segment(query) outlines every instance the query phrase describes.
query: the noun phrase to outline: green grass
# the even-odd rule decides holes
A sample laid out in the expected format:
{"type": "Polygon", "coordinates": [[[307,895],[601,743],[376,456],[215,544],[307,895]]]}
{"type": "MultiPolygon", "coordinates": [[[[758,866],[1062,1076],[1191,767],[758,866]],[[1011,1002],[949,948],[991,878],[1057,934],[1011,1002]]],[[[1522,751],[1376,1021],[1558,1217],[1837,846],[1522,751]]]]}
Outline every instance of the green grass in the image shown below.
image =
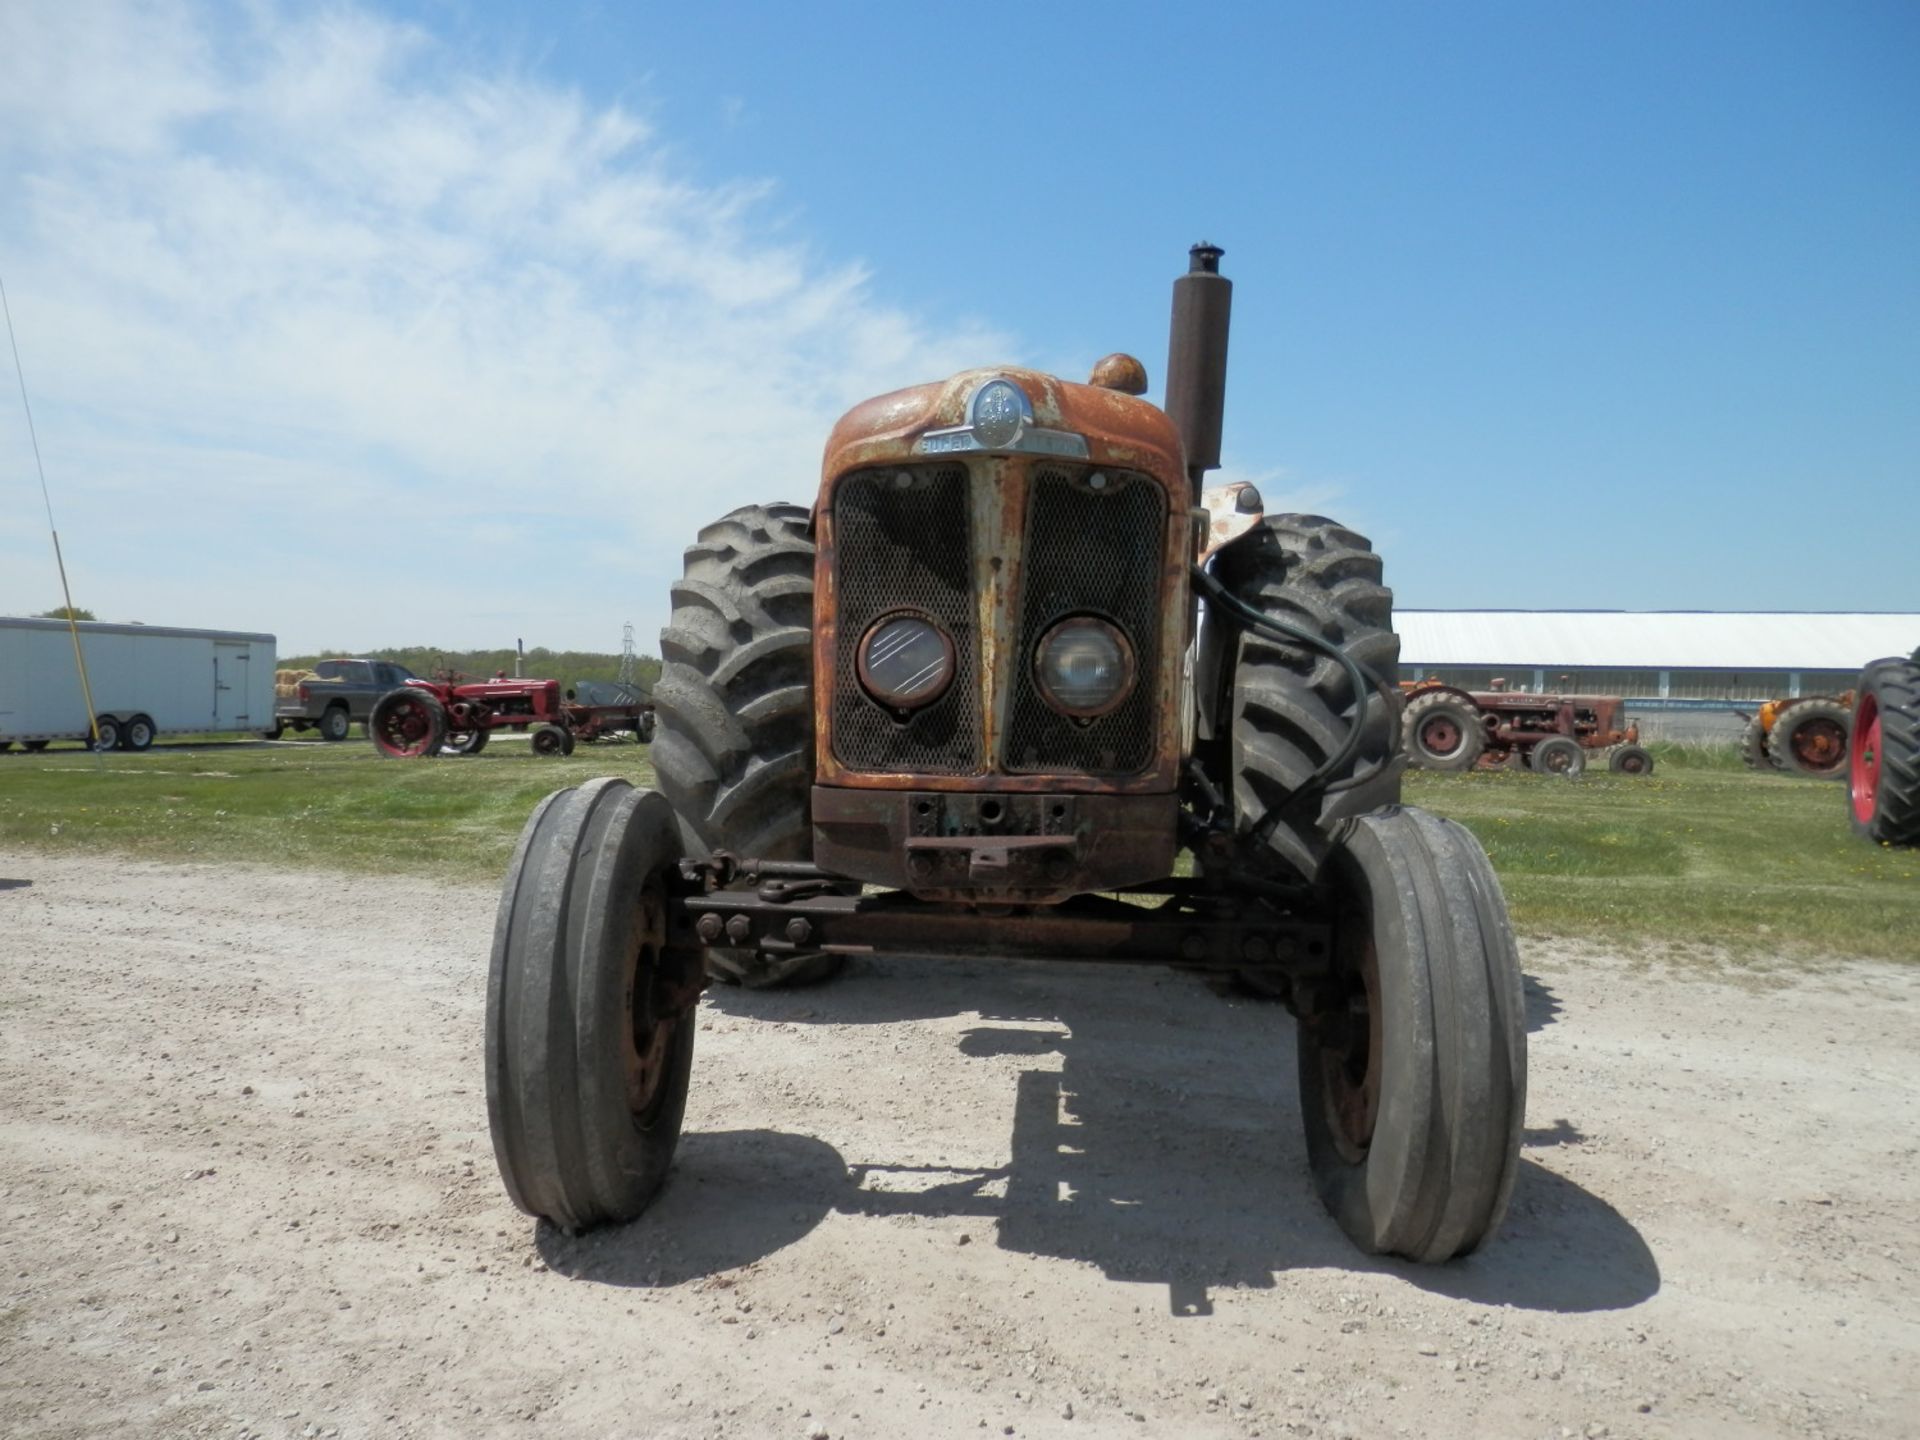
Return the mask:
{"type": "Polygon", "coordinates": [[[1590,772],[1576,783],[1513,772],[1409,776],[1406,799],[1464,823],[1482,841],[1502,880],[1518,930],[1527,935],[1592,938],[1607,943],[1657,942],[1678,951],[1701,945],[1751,958],[1829,954],[1920,960],[1920,851],[1876,847],[1853,837],[1847,823],[1843,788],[1838,783],[1749,773],[1729,751],[1694,754],[1675,748],[1658,753],[1655,775],[1640,779],[1590,772]]]}
{"type": "MultiPolygon", "coordinates": [[[[1753,958],[1826,954],[1920,960],[1920,852],[1876,848],[1850,836],[1839,784],[1751,774],[1725,749],[1660,748],[1656,775],[1636,780],[1591,772],[1577,783],[1517,773],[1409,776],[1407,799],[1464,822],[1484,843],[1502,879],[1522,934],[1708,950],[1753,958]]],[[[69,852],[112,851],[163,859],[258,862],[360,871],[419,873],[489,883],[497,881],[531,806],[550,790],[605,773],[652,783],[644,746],[583,745],[566,761],[533,757],[524,741],[500,739],[479,757],[421,762],[383,761],[359,738],[340,744],[165,744],[144,755],[94,755],[65,745],[36,756],[0,754],[0,843],[69,852]]]]}
{"type": "Polygon", "coordinates": [[[569,759],[535,757],[526,742],[497,738],[481,756],[389,762],[358,738],[336,744],[165,743],[142,755],[94,754],[61,745],[38,755],[0,754],[0,842],[70,852],[109,850],[160,859],[241,860],[357,871],[420,873],[490,882],[502,875],[518,832],[537,800],[554,789],[605,774],[621,775],[644,787],[653,783],[646,747],[624,744],[581,745],[569,759]]]}

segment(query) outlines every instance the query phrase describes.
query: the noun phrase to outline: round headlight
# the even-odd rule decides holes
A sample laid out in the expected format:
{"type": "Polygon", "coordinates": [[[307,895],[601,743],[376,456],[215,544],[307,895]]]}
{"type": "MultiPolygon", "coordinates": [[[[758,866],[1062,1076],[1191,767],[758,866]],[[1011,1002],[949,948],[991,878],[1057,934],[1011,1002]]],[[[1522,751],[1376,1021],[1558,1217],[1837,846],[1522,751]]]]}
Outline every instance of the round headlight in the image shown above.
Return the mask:
{"type": "Polygon", "coordinates": [[[858,650],[859,678],[872,697],[893,708],[910,709],[926,705],[944,693],[954,674],[954,651],[951,641],[935,626],[919,616],[898,614],[881,619],[867,632],[858,650]]]}
{"type": "Polygon", "coordinates": [[[1054,626],[1041,640],[1035,660],[1036,679],[1044,698],[1051,707],[1074,718],[1091,719],[1111,712],[1126,698],[1134,683],[1134,660],[1131,646],[1122,632],[1107,622],[1090,616],[1069,618],[1054,626]]]}

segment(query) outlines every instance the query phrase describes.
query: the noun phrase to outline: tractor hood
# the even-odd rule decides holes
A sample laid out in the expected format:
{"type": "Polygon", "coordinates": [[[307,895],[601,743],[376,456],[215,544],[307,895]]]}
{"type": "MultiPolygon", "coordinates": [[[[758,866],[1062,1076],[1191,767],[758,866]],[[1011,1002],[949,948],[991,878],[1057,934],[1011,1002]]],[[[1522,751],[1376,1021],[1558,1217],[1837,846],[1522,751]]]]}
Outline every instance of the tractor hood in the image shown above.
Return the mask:
{"type": "Polygon", "coordinates": [[[903,389],[865,401],[844,414],[831,433],[823,457],[822,481],[864,466],[972,454],[1043,454],[1153,473],[1164,479],[1183,475],[1181,443],[1172,422],[1158,406],[1112,388],[1064,381],[1044,373],[1012,367],[990,367],[964,371],[946,380],[903,389]]]}

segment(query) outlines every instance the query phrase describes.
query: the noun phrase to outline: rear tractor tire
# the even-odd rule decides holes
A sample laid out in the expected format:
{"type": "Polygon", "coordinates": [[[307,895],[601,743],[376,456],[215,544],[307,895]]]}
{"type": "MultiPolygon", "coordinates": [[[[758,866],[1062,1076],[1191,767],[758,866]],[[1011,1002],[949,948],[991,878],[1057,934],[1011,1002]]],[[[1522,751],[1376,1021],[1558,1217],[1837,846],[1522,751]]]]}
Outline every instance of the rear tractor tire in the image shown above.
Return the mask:
{"type": "Polygon", "coordinates": [[[1479,709],[1462,695],[1440,689],[1417,696],[1406,705],[1402,724],[1403,746],[1413,764],[1435,771],[1467,771],[1475,767],[1486,747],[1485,719],[1479,709]]]}
{"type": "Polygon", "coordinates": [[[1571,779],[1578,779],[1585,770],[1585,752],[1575,740],[1562,734],[1541,740],[1532,749],[1528,758],[1529,767],[1537,773],[1571,779]]]}
{"type": "Polygon", "coordinates": [[[1608,757],[1608,768],[1611,773],[1633,776],[1648,776],[1654,772],[1654,759],[1651,753],[1643,747],[1636,744],[1624,744],[1614,748],[1608,757]]]}
{"type": "Polygon", "coordinates": [[[664,797],[609,777],[547,796],[526,823],[509,868],[497,915],[488,981],[485,1047],[487,1107],[495,1157],[508,1195],[519,1209],[570,1230],[634,1219],[649,1205],[666,1178],[683,1124],[695,1034],[699,958],[666,950],[666,899],[681,851],[675,818],[664,797]]]}
{"type": "MultiPolygon", "coordinates": [[[[1312,880],[1332,846],[1326,830],[1339,818],[1399,801],[1401,759],[1391,750],[1392,720],[1385,704],[1373,703],[1370,689],[1355,695],[1345,668],[1329,657],[1249,629],[1239,636],[1227,702],[1231,796],[1235,828],[1242,836],[1265,829],[1270,855],[1303,879],[1312,880]],[[1339,747],[1354,724],[1363,725],[1360,748],[1331,783],[1365,780],[1287,809],[1292,798],[1339,747]]],[[[1252,535],[1221,552],[1215,567],[1226,588],[1262,614],[1317,632],[1340,647],[1365,670],[1389,679],[1398,673],[1399,638],[1392,628],[1392,594],[1382,582],[1382,563],[1365,538],[1321,516],[1269,515],[1252,535]]]]}
{"type": "MultiPolygon", "coordinates": [[[[810,792],[814,780],[812,634],[815,549],[805,507],[778,503],[740,508],[701,530],[697,542],[685,551],[684,576],[673,588],[670,621],[661,634],[662,673],[653,691],[655,724],[651,755],[659,789],[672,802],[689,853],[709,854],[723,849],[738,857],[765,860],[811,860],[810,792]]],[[[752,951],[718,948],[707,951],[708,972],[721,981],[756,988],[819,982],[839,972],[844,958],[815,952],[775,958],[752,951]]]]}
{"type": "Polygon", "coordinates": [[[1396,807],[1350,821],[1326,871],[1336,915],[1332,975],[1299,996],[1299,1086],[1309,1162],[1324,1205],[1359,1248],[1435,1264],[1470,1252],[1492,1237],[1504,1215],[1518,1166],[1526,1087],[1526,1027],[1521,975],[1502,890],[1482,848],[1463,827],[1413,808],[1396,807]]]}
{"type": "MultiPolygon", "coordinates": [[[[448,725],[445,708],[434,694],[416,688],[402,688],[388,692],[376,701],[368,720],[368,730],[378,753],[384,757],[397,759],[428,758],[438,755],[446,738],[448,725]]],[[[345,710],[328,710],[327,716],[340,715],[343,732],[345,724],[345,710]]],[[[324,720],[321,733],[328,734],[324,720]]]]}
{"type": "Polygon", "coordinates": [[[1771,763],[1782,771],[1814,777],[1841,780],[1848,775],[1848,752],[1851,718],[1846,708],[1833,699],[1809,698],[1787,706],[1778,714],[1767,745],[1771,763]]]}
{"type": "Polygon", "coordinates": [[[1849,820],[1855,834],[1881,844],[1920,847],[1920,651],[1912,659],[1884,658],[1867,666],[1859,679],[1852,728],[1852,753],[1849,766],[1849,820]]]}

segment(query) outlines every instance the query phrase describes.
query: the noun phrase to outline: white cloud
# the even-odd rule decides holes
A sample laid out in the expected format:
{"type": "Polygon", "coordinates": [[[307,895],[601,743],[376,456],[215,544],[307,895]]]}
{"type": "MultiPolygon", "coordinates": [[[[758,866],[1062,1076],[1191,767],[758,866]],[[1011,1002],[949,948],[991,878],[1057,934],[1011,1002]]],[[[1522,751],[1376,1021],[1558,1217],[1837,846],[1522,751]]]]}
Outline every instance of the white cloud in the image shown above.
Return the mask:
{"type": "MultiPolygon", "coordinates": [[[[0,8],[0,251],[77,598],[104,616],[276,630],[286,651],[327,643],[482,643],[510,629],[536,643],[614,648],[629,617],[650,647],[683,546],[700,524],[738,502],[810,497],[824,435],[838,411],[864,395],[1012,352],[1005,336],[933,333],[923,321],[874,302],[861,263],[824,261],[789,233],[775,188],[761,178],[713,183],[678,169],[650,121],[517,73],[462,71],[429,34],[350,8],[36,3],[0,8]]],[[[18,407],[0,423],[0,486],[0,613],[55,604],[18,407]]]]}

